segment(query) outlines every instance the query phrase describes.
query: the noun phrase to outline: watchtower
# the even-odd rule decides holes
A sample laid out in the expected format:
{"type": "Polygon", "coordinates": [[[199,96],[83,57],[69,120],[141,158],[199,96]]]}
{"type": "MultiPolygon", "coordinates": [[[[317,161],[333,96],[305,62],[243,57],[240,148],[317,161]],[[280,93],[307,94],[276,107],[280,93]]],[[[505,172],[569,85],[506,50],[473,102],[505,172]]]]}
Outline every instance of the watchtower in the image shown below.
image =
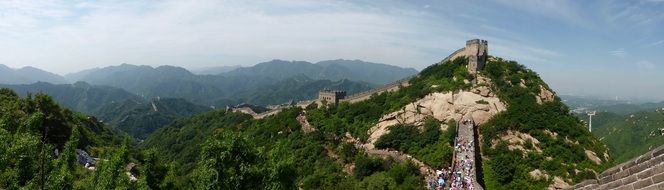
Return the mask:
{"type": "Polygon", "coordinates": [[[465,53],[468,59],[468,70],[470,74],[475,74],[485,66],[488,55],[488,42],[485,40],[475,39],[466,41],[465,53]]]}
{"type": "Polygon", "coordinates": [[[344,91],[331,90],[326,88],[327,89],[320,90],[318,96],[318,101],[322,103],[324,101],[328,103],[332,103],[337,104],[338,102],[346,97],[346,92],[344,91]]]}

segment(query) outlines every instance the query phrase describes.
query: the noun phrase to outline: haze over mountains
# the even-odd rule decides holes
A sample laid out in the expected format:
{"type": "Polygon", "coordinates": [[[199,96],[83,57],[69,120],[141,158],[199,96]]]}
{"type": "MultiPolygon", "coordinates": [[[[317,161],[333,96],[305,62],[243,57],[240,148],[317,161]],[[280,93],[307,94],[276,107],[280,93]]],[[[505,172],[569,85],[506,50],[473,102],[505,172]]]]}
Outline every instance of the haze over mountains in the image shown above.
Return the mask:
{"type": "Polygon", "coordinates": [[[184,117],[218,108],[245,103],[260,105],[280,104],[292,101],[312,99],[316,97],[318,90],[325,88],[344,90],[351,94],[367,90],[376,85],[387,83],[415,74],[417,70],[355,60],[340,60],[321,61],[315,64],[301,61],[288,61],[274,60],[249,67],[218,67],[207,70],[197,70],[197,75],[184,68],[166,65],[157,67],[127,64],[89,69],[61,76],[31,67],[15,69],[0,66],[0,87],[11,88],[23,97],[29,93],[45,92],[67,108],[96,116],[100,119],[137,138],[144,138],[153,131],[179,117],[184,117]]]}
{"type": "Polygon", "coordinates": [[[57,84],[62,84],[67,83],[67,80],[63,77],[56,74],[45,71],[32,67],[25,67],[17,69],[11,68],[5,65],[0,64],[0,84],[26,84],[38,82],[47,82],[57,84]]]}
{"type": "MultiPolygon", "coordinates": [[[[91,85],[101,85],[119,88],[143,98],[156,97],[163,97],[184,98],[189,101],[203,105],[223,106],[227,103],[249,102],[259,104],[271,104],[282,103],[291,99],[275,97],[275,94],[287,94],[297,100],[309,99],[314,97],[316,91],[311,88],[333,88],[346,90],[352,93],[366,90],[373,86],[388,83],[414,74],[418,71],[411,68],[405,68],[356,60],[347,60],[339,59],[312,63],[301,61],[290,61],[274,60],[258,64],[251,67],[239,67],[235,66],[210,68],[208,71],[198,69],[195,74],[184,68],[172,66],[162,66],[154,67],[142,65],[121,64],[121,65],[89,69],[61,76],[34,68],[11,69],[6,67],[0,67],[1,84],[31,84],[39,81],[56,84],[71,83],[83,81],[91,85]],[[308,88],[306,93],[299,93],[303,86],[308,88]]],[[[17,91],[36,90],[47,85],[41,84],[31,87],[23,86],[17,91]]],[[[87,108],[80,111],[91,111],[87,108]]],[[[51,85],[48,89],[53,90],[51,85]]]]}

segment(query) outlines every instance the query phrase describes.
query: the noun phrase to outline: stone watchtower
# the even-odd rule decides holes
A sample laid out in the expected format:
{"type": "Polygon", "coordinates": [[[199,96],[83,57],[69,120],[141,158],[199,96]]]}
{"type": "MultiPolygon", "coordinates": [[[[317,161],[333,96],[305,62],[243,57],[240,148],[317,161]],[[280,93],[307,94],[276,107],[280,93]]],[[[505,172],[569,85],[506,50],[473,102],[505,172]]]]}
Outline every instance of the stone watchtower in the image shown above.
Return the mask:
{"type": "Polygon", "coordinates": [[[319,91],[318,97],[318,101],[322,103],[324,101],[328,103],[332,103],[336,104],[340,102],[340,100],[344,99],[346,97],[346,93],[345,91],[341,91],[326,89],[322,89],[324,90],[319,91]]]}
{"type": "Polygon", "coordinates": [[[485,40],[475,39],[466,41],[465,53],[468,59],[468,70],[470,74],[475,74],[485,66],[488,55],[488,42],[485,40]]]}

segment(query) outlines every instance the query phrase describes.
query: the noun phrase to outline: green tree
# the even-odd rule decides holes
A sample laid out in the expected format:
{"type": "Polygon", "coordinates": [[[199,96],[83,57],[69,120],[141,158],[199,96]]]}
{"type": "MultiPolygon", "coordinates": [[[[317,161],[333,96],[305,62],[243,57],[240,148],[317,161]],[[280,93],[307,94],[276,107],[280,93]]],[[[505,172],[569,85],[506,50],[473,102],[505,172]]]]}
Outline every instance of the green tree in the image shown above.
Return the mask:
{"type": "Polygon", "coordinates": [[[214,136],[206,141],[203,146],[198,164],[194,176],[196,190],[197,189],[259,189],[264,182],[264,169],[258,167],[258,164],[264,162],[263,158],[255,148],[244,138],[225,133],[219,137],[214,136]]]}
{"type": "Polygon", "coordinates": [[[79,134],[78,127],[74,127],[71,134],[69,141],[65,145],[63,150],[60,154],[55,164],[55,168],[48,177],[47,188],[50,189],[72,189],[73,187],[74,176],[73,173],[75,169],[76,161],[76,154],[75,150],[78,145],[79,141],[79,134]]]}
{"type": "Polygon", "coordinates": [[[129,181],[128,177],[125,173],[125,165],[128,160],[128,138],[123,145],[119,148],[111,152],[109,156],[109,160],[98,163],[99,169],[95,173],[93,184],[94,189],[106,190],[111,189],[129,189],[129,181]]]}

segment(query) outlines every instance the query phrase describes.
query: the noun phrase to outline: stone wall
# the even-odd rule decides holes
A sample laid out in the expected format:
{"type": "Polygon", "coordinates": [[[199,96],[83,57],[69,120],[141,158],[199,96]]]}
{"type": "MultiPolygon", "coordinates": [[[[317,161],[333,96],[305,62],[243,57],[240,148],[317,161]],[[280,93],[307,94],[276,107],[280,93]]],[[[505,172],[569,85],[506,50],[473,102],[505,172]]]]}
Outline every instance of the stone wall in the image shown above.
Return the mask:
{"type": "Polygon", "coordinates": [[[348,102],[353,103],[361,101],[368,99],[371,95],[389,91],[395,91],[399,89],[400,87],[404,86],[404,87],[409,85],[409,80],[418,75],[414,75],[388,84],[359,93],[349,96],[344,99],[340,100],[343,102],[348,102]]]}
{"type": "Polygon", "coordinates": [[[578,189],[582,190],[589,189],[621,189],[630,190],[635,189],[656,190],[660,190],[664,189],[664,146],[661,146],[656,149],[642,155],[638,157],[602,172],[597,180],[586,180],[567,189],[578,189]]]}

